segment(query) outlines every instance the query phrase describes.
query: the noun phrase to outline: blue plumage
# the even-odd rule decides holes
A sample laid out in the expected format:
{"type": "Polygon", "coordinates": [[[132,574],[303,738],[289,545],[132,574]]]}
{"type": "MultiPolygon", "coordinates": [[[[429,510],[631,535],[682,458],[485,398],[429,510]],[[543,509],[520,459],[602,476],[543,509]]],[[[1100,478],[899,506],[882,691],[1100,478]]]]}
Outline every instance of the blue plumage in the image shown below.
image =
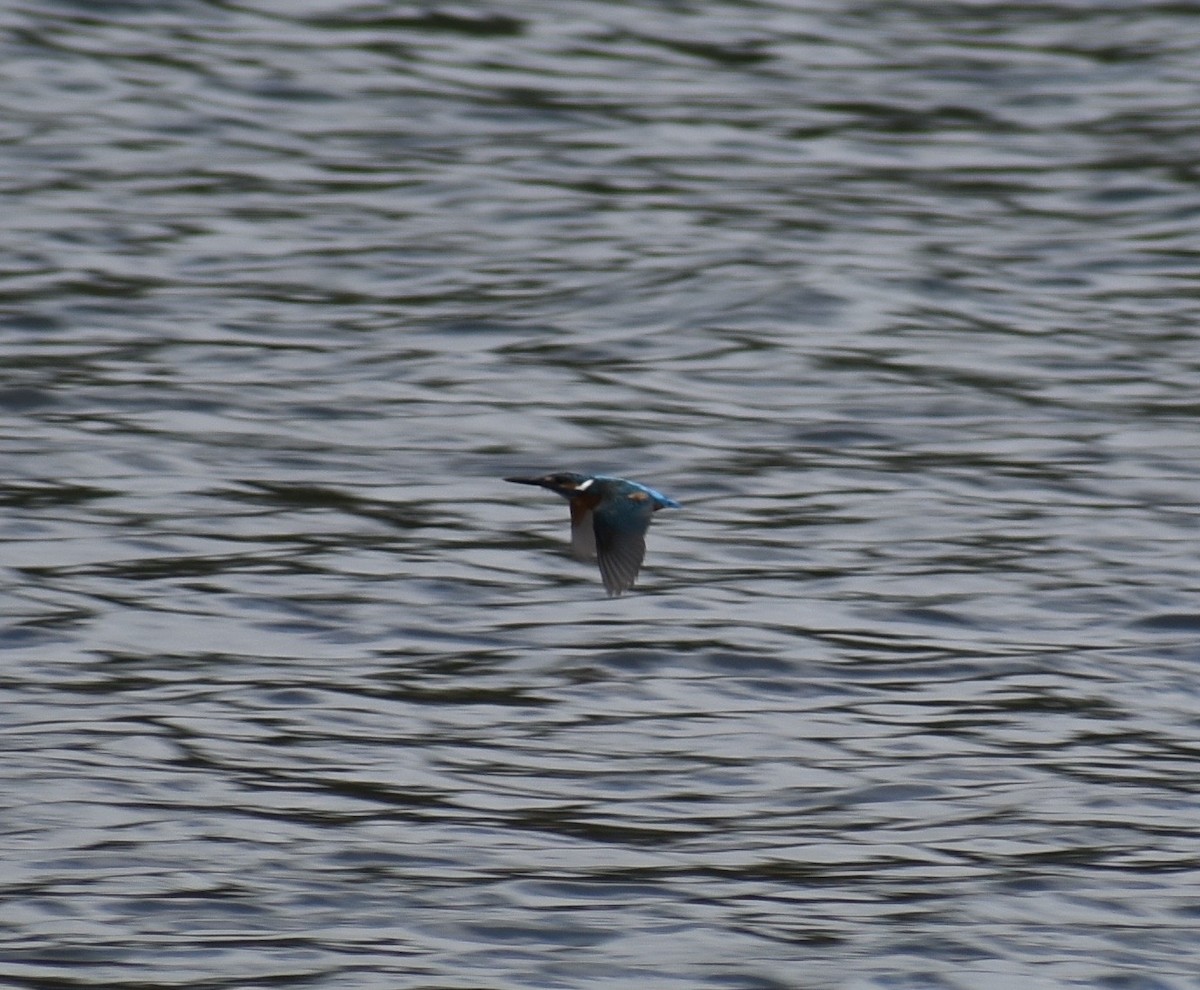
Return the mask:
{"type": "Polygon", "coordinates": [[[633,585],[645,554],[645,535],[655,512],[663,508],[680,508],[680,503],[647,486],[623,479],[600,475],[592,476],[571,472],[561,472],[538,477],[511,477],[503,480],[546,488],[568,499],[570,505],[572,526],[572,552],[580,559],[597,560],[605,588],[610,596],[617,596],[633,585]]]}

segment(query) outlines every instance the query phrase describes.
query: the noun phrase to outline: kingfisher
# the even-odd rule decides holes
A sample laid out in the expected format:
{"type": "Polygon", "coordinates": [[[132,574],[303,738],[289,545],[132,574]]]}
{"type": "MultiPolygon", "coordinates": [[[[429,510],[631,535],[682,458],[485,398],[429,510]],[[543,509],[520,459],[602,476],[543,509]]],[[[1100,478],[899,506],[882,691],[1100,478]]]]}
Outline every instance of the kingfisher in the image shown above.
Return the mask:
{"type": "Polygon", "coordinates": [[[645,535],[654,513],[662,508],[682,508],[680,503],[645,485],[615,477],[567,472],[561,472],[535,477],[507,477],[504,481],[546,488],[568,499],[571,517],[572,554],[580,560],[597,560],[605,588],[610,597],[618,596],[633,585],[645,555],[645,535]]]}

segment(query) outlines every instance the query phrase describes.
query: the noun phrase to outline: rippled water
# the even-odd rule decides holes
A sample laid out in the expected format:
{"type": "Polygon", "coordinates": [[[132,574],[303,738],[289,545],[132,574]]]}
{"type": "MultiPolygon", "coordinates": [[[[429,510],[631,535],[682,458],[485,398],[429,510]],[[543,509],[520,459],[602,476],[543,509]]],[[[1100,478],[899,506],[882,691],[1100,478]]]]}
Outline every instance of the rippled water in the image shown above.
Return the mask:
{"type": "Polygon", "coordinates": [[[1175,990],[1200,986],[1199,619],[1200,13],[1188,5],[1143,3],[552,3],[16,2],[2,12],[0,170],[5,208],[0,272],[2,876],[0,974],[11,987],[895,988],[1175,990]],[[606,600],[595,568],[570,559],[565,505],[499,477],[549,469],[602,470],[648,482],[685,504],[657,517],[638,589],[606,600]]]}

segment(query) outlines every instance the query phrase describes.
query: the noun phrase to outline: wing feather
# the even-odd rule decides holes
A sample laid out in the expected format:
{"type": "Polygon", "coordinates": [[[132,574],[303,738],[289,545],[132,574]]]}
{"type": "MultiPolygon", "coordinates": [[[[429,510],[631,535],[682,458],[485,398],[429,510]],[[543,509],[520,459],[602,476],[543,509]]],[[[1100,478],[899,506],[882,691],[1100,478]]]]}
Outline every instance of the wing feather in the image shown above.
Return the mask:
{"type": "Polygon", "coordinates": [[[595,560],[597,556],[593,510],[597,500],[578,497],[570,501],[572,548],[572,555],[581,560],[595,560]]]}
{"type": "Polygon", "coordinates": [[[604,585],[610,596],[618,596],[634,584],[645,554],[645,534],[654,510],[648,502],[623,500],[611,505],[600,506],[593,512],[593,524],[598,563],[604,585]]]}

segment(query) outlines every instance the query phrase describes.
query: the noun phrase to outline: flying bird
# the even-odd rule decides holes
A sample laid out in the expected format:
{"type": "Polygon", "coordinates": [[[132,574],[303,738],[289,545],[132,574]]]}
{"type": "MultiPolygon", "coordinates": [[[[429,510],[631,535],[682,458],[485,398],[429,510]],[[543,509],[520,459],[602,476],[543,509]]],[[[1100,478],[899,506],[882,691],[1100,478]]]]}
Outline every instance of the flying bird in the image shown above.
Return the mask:
{"type": "Polygon", "coordinates": [[[567,472],[560,472],[537,477],[508,477],[505,481],[545,488],[568,499],[571,517],[572,552],[579,560],[597,560],[605,588],[610,597],[619,596],[634,584],[645,554],[645,535],[655,512],[663,508],[681,508],[680,503],[645,485],[615,477],[567,472]]]}

